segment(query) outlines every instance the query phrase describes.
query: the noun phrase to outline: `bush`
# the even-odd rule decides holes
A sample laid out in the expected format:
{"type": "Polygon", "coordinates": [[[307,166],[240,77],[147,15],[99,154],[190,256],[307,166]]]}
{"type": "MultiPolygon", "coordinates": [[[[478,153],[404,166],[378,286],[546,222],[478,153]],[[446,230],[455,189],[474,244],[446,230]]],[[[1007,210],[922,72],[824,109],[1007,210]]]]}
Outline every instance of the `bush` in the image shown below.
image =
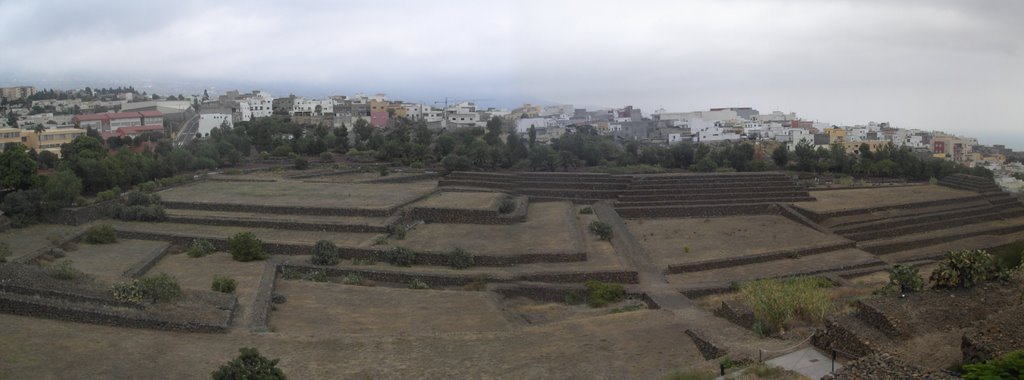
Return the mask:
{"type": "Polygon", "coordinates": [[[917,268],[909,266],[895,265],[890,272],[890,276],[889,283],[877,293],[882,294],[904,294],[910,292],[914,292],[921,291],[924,287],[924,280],[917,268]]]}
{"type": "Polygon", "coordinates": [[[828,286],[828,282],[817,278],[805,277],[785,280],[773,279],[758,280],[741,285],[741,297],[753,309],[756,320],[760,322],[764,328],[765,332],[778,331],[796,317],[809,322],[821,322],[829,312],[834,310],[835,306],[824,287],[828,286]]]}
{"type": "Polygon", "coordinates": [[[8,243],[4,242],[0,242],[0,263],[4,263],[12,254],[12,251],[8,243]]]}
{"type": "Polygon", "coordinates": [[[126,206],[146,206],[155,204],[159,204],[161,200],[160,196],[156,194],[149,194],[137,191],[131,191],[124,195],[123,202],[126,206]]]}
{"type": "Polygon", "coordinates": [[[293,153],[293,149],[288,145],[279,145],[273,149],[270,155],[277,157],[286,157],[293,153]]]}
{"type": "Polygon", "coordinates": [[[382,177],[388,176],[390,173],[389,168],[385,165],[382,165],[378,166],[378,174],[382,177]]]}
{"type": "Polygon", "coordinates": [[[999,278],[1004,275],[995,257],[982,250],[962,250],[964,251],[949,252],[929,277],[936,288],[968,288],[985,281],[999,278]]]}
{"type": "Polygon", "coordinates": [[[228,241],[232,258],[237,261],[245,262],[266,259],[267,255],[264,250],[262,241],[255,236],[252,232],[242,232],[234,235],[228,241]]]}
{"type": "Polygon", "coordinates": [[[593,214],[593,210],[592,207],[586,206],[588,207],[584,207],[578,212],[581,214],[593,214]]]}
{"type": "Polygon", "coordinates": [[[183,292],[175,277],[162,273],[155,276],[142,278],[137,282],[145,299],[147,299],[155,303],[160,302],[168,302],[177,300],[183,298],[183,292]]]}
{"type": "Polygon", "coordinates": [[[340,259],[338,253],[338,249],[333,242],[325,240],[320,240],[313,246],[311,261],[313,265],[327,265],[331,266],[339,264],[340,259]]]}
{"type": "Polygon", "coordinates": [[[622,285],[618,284],[595,281],[589,281],[585,283],[586,291],[586,302],[588,306],[596,308],[605,306],[608,304],[620,301],[625,298],[625,291],[622,285]]]}
{"type": "Polygon", "coordinates": [[[498,209],[499,213],[504,214],[508,214],[516,210],[517,206],[517,202],[512,199],[503,199],[499,205],[498,209]]]}
{"type": "Polygon", "coordinates": [[[145,296],[142,289],[139,284],[138,280],[133,279],[118,282],[113,284],[111,290],[113,298],[117,301],[126,303],[139,304],[145,300],[145,296]]]}
{"type": "Polygon", "coordinates": [[[108,244],[117,242],[117,235],[116,231],[112,226],[105,224],[91,227],[83,234],[83,239],[86,243],[93,244],[108,244]]]}
{"type": "Polygon", "coordinates": [[[121,205],[114,210],[115,218],[126,221],[163,221],[167,219],[167,214],[162,205],[156,205],[140,206],[142,205],[130,206],[121,205]]]}
{"type": "Polygon", "coordinates": [[[473,254],[461,248],[457,248],[448,253],[448,260],[450,268],[459,269],[466,269],[472,267],[475,263],[475,258],[473,254]]]}
{"type": "Polygon", "coordinates": [[[406,237],[407,231],[407,227],[403,224],[395,224],[387,226],[387,230],[390,236],[395,238],[397,240],[402,240],[406,237]]]}
{"type": "Polygon", "coordinates": [[[408,284],[408,288],[411,289],[428,289],[430,288],[428,284],[422,280],[417,278],[415,278],[408,284]]]}
{"type": "Polygon", "coordinates": [[[342,284],[349,285],[360,285],[360,286],[364,284],[364,279],[359,275],[355,273],[350,273],[345,276],[341,279],[342,284]]]}
{"type": "Polygon", "coordinates": [[[96,200],[99,202],[107,201],[117,199],[121,192],[121,190],[118,186],[113,188],[105,191],[98,192],[96,200]]]}
{"type": "Polygon", "coordinates": [[[237,285],[237,281],[232,278],[224,276],[216,275],[212,282],[211,290],[224,293],[233,293],[236,289],[237,285]]]}
{"type": "Polygon", "coordinates": [[[962,378],[970,380],[995,379],[1017,379],[1024,378],[1024,349],[1010,352],[995,359],[981,363],[963,365],[963,371],[962,378]]]}
{"type": "Polygon", "coordinates": [[[210,241],[203,239],[194,239],[191,243],[187,250],[187,254],[189,257],[196,258],[205,256],[215,251],[215,247],[210,241]]]}
{"type": "Polygon", "coordinates": [[[607,223],[599,221],[594,221],[590,223],[589,228],[590,232],[598,236],[601,240],[605,240],[610,241],[613,237],[613,233],[612,226],[607,223]]]}
{"type": "Polygon", "coordinates": [[[60,280],[72,280],[80,277],[84,274],[71,266],[72,261],[68,260],[64,260],[53,264],[52,264],[46,268],[45,272],[51,277],[60,280]]]}
{"type": "Polygon", "coordinates": [[[336,160],[333,154],[329,152],[324,152],[322,153],[321,153],[319,158],[322,163],[332,163],[336,160]]]}
{"type": "Polygon", "coordinates": [[[309,168],[309,164],[307,160],[302,157],[298,157],[294,159],[294,168],[297,170],[305,170],[309,168]]]}
{"type": "Polygon", "coordinates": [[[236,380],[249,379],[272,380],[282,380],[287,379],[282,371],[276,367],[279,361],[277,358],[272,360],[259,355],[257,348],[239,348],[240,355],[226,364],[222,366],[211,374],[213,380],[236,380]]]}
{"type": "Polygon", "coordinates": [[[407,267],[411,266],[415,263],[416,257],[416,253],[404,247],[394,247],[382,252],[383,257],[383,261],[395,266],[407,267]]]}

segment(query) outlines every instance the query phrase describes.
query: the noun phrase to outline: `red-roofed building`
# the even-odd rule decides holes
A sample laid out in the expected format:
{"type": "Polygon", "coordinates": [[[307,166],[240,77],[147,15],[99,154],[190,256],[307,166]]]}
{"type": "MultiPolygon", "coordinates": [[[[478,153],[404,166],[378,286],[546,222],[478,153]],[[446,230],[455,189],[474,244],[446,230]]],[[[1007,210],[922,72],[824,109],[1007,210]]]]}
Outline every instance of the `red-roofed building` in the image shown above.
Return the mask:
{"type": "Polygon", "coordinates": [[[389,114],[385,111],[371,111],[371,125],[378,127],[386,127],[388,123],[389,119],[389,114]]]}
{"type": "Polygon", "coordinates": [[[163,124],[162,115],[159,111],[143,111],[139,112],[107,113],[96,114],[77,115],[72,118],[72,122],[80,129],[90,128],[102,132],[114,132],[122,128],[131,127],[148,126],[159,126],[161,131],[163,124]]]}

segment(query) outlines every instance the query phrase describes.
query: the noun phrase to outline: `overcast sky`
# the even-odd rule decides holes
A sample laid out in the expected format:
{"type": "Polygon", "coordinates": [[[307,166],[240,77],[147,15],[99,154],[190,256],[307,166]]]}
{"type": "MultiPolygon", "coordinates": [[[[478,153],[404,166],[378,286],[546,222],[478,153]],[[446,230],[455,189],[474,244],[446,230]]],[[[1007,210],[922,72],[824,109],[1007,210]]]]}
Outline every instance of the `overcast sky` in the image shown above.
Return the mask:
{"type": "Polygon", "coordinates": [[[386,92],[392,97],[432,102],[445,96],[494,99],[506,102],[530,100],[598,107],[637,105],[648,114],[658,108],[682,112],[724,106],[753,106],[762,112],[793,111],[806,118],[843,125],[885,120],[904,128],[936,129],[979,137],[984,144],[1004,143],[1024,151],[1024,123],[1019,115],[1024,108],[1024,1],[863,0],[851,1],[541,1],[215,1],[42,1],[0,0],[0,84],[118,83],[183,83],[185,88],[267,88],[309,96],[386,92]]]}

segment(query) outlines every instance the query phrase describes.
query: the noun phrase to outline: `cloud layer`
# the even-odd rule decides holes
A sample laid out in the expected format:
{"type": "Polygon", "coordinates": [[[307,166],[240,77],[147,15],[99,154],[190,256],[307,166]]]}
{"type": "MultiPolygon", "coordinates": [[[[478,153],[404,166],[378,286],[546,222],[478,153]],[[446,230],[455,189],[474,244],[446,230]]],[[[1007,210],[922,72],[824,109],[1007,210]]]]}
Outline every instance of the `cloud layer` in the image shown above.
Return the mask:
{"type": "Polygon", "coordinates": [[[1016,1],[681,1],[379,1],[375,2],[285,1],[208,2],[32,1],[0,1],[0,83],[59,78],[187,81],[191,83],[223,82],[308,88],[327,93],[386,92],[396,95],[415,94],[425,99],[449,95],[544,100],[592,106],[638,105],[648,112],[660,107],[674,111],[720,106],[753,106],[763,111],[792,110],[810,118],[841,124],[887,121],[905,127],[945,130],[974,135],[991,144],[1021,132],[1010,144],[1024,150],[1024,131],[1016,113],[1024,103],[1024,2],[1016,1]]]}

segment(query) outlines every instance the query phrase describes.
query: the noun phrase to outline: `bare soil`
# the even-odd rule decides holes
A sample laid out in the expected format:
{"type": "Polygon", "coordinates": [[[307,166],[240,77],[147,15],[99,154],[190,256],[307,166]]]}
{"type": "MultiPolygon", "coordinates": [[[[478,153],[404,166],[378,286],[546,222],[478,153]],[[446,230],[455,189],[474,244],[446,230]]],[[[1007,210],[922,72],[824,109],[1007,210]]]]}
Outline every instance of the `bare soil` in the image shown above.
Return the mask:
{"type": "Polygon", "coordinates": [[[785,249],[791,249],[841,241],[840,237],[833,235],[827,235],[776,215],[754,215],[702,219],[698,218],[664,218],[645,220],[627,220],[626,224],[630,231],[648,252],[656,263],[662,266],[678,263],[686,263],[756,254],[785,249]]]}
{"type": "Polygon", "coordinates": [[[238,307],[235,311],[233,327],[243,329],[248,325],[248,316],[252,306],[264,265],[263,261],[243,262],[234,261],[228,253],[222,252],[217,252],[200,258],[192,258],[183,253],[167,255],[145,275],[153,275],[161,273],[166,273],[175,277],[183,288],[210,291],[213,279],[217,274],[235,279],[238,283],[237,288],[234,294],[238,297],[238,307]]]}
{"type": "Polygon", "coordinates": [[[78,244],[78,249],[73,251],[67,251],[65,259],[71,260],[73,267],[105,281],[115,281],[121,278],[123,273],[141,260],[155,248],[165,244],[161,242],[137,240],[121,240],[116,243],[99,245],[85,244],[78,244]]]}
{"type": "Polygon", "coordinates": [[[476,253],[486,253],[492,255],[513,255],[531,253],[571,253],[583,248],[576,246],[577,232],[572,204],[567,202],[530,203],[526,222],[509,225],[434,224],[419,225],[409,231],[406,238],[402,240],[391,240],[389,244],[408,248],[418,251],[448,251],[458,247],[476,253]]]}
{"type": "Polygon", "coordinates": [[[798,206],[816,212],[824,212],[851,209],[869,208],[964,197],[977,195],[977,193],[935,185],[927,185],[923,186],[916,186],[885,188],[872,188],[841,190],[811,191],[810,195],[815,197],[818,201],[802,202],[795,203],[798,206]]]}
{"type": "Polygon", "coordinates": [[[507,194],[492,192],[439,192],[421,201],[415,203],[413,207],[479,210],[495,210],[502,199],[508,198],[507,194]]]}
{"type": "Polygon", "coordinates": [[[12,251],[12,256],[7,259],[13,261],[25,256],[33,254],[42,249],[52,247],[51,241],[60,239],[66,236],[69,236],[79,229],[79,227],[59,225],[42,224],[22,228],[12,229],[0,233],[0,242],[4,242],[8,244],[12,251]]]}
{"type": "Polygon", "coordinates": [[[191,185],[172,188],[159,193],[164,201],[218,203],[287,206],[350,208],[378,208],[395,207],[409,202],[434,190],[437,184],[436,180],[396,184],[372,184],[350,183],[325,184],[286,180],[275,182],[232,182],[210,181],[201,182],[191,185]]]}
{"type": "Polygon", "coordinates": [[[241,232],[253,232],[260,240],[286,243],[307,244],[313,244],[319,240],[329,240],[340,246],[353,246],[360,247],[372,245],[374,239],[381,234],[369,233],[306,231],[282,230],[263,228],[223,226],[213,226],[160,222],[162,223],[139,222],[109,221],[118,229],[132,231],[159,233],[171,233],[199,237],[227,238],[241,232]]]}

